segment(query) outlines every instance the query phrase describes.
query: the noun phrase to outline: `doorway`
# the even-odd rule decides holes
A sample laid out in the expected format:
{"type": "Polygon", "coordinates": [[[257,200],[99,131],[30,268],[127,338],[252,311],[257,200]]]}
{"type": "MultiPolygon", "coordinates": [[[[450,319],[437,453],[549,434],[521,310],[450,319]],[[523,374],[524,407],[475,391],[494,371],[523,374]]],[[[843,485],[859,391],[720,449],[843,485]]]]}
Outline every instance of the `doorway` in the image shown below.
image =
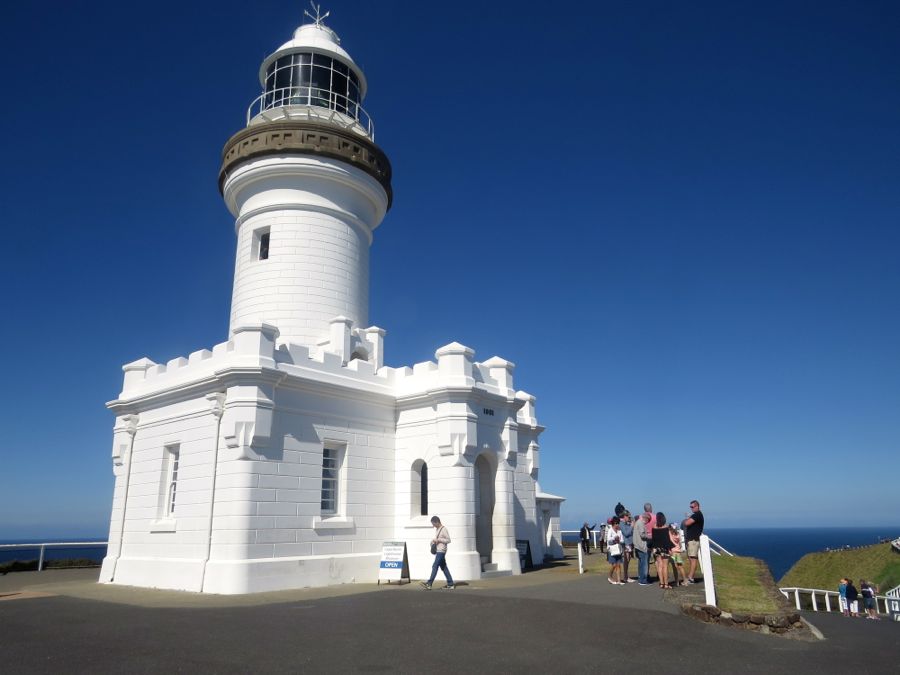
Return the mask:
{"type": "Polygon", "coordinates": [[[494,483],[494,471],[490,463],[484,455],[480,455],[474,464],[475,500],[476,549],[483,565],[490,563],[493,546],[493,536],[492,521],[495,502],[494,483]]]}

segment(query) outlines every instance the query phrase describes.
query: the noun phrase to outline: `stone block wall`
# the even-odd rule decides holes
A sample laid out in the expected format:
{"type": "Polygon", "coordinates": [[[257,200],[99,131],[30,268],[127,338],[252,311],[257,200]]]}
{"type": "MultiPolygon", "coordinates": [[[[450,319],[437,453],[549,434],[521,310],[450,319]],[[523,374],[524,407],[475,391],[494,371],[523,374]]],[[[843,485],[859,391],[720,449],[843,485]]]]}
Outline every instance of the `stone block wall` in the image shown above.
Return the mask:
{"type": "Polygon", "coordinates": [[[327,334],[328,323],[334,316],[345,315],[358,327],[368,325],[369,240],[367,235],[331,214],[297,210],[274,210],[250,217],[239,227],[230,326],[261,319],[276,324],[283,338],[305,345],[314,345],[327,334]],[[268,260],[257,260],[258,235],[262,231],[268,231],[270,236],[268,260]]]}

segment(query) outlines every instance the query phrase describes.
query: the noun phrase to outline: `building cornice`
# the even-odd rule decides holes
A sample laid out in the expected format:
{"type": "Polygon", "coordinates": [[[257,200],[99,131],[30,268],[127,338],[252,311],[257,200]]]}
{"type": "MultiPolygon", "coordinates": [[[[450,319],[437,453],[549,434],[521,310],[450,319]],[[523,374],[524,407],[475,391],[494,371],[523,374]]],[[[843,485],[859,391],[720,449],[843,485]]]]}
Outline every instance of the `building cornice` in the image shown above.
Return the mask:
{"type": "Polygon", "coordinates": [[[250,126],[234,134],[225,144],[218,181],[220,192],[224,193],[224,186],[228,177],[238,165],[253,159],[274,155],[304,154],[327,157],[345,162],[365,172],[377,180],[386,192],[388,209],[392,201],[392,168],[386,155],[375,143],[356,133],[325,123],[301,120],[271,122],[250,126]]]}

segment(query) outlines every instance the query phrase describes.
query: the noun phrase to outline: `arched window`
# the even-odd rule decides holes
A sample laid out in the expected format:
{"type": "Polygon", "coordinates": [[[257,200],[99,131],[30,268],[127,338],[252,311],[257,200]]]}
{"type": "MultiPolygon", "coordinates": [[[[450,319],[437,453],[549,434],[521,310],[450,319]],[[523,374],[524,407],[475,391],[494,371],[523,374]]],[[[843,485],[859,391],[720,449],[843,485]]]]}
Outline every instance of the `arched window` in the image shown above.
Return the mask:
{"type": "Polygon", "coordinates": [[[411,516],[428,515],[428,468],[426,463],[422,460],[418,460],[412,465],[411,478],[411,516]]]}

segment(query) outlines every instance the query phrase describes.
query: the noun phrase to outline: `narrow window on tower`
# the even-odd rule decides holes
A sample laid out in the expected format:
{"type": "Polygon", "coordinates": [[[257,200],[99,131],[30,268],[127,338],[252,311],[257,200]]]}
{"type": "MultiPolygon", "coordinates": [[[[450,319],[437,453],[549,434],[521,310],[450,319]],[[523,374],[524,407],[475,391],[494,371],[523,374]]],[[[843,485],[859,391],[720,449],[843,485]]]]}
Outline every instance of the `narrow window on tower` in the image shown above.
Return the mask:
{"type": "Polygon", "coordinates": [[[265,260],[269,258],[270,236],[270,228],[266,228],[255,231],[253,237],[253,260],[265,260]]]}

